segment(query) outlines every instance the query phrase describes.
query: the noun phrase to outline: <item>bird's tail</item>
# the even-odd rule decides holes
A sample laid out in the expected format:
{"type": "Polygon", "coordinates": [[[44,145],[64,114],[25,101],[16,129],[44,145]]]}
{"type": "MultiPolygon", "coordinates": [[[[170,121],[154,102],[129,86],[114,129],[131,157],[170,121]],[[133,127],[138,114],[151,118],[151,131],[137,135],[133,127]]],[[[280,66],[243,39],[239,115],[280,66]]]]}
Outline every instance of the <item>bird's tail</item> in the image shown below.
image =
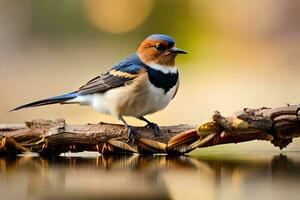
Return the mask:
{"type": "Polygon", "coordinates": [[[61,103],[66,103],[66,101],[72,100],[78,96],[77,92],[74,92],[70,93],[58,96],[52,97],[45,99],[44,99],[30,103],[20,106],[11,110],[11,111],[15,111],[26,108],[42,106],[47,105],[61,103]]]}

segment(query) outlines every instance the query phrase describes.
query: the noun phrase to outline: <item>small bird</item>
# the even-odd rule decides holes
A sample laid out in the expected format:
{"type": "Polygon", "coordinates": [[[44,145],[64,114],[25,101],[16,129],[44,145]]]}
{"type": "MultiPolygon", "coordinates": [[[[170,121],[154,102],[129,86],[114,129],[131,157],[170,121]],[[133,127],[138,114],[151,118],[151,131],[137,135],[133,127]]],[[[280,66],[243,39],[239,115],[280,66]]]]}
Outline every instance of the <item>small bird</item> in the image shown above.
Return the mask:
{"type": "Polygon", "coordinates": [[[134,139],[136,133],[132,127],[124,120],[123,116],[131,116],[141,120],[147,123],[147,127],[153,129],[155,135],[159,135],[160,129],[158,125],[147,120],[144,116],[164,109],[176,95],[179,85],[179,74],[175,64],[175,59],[178,54],[187,54],[187,52],[181,49],[176,47],[174,39],[168,35],[158,34],[153,34],[146,38],[140,45],[136,53],[112,66],[110,69],[91,80],[74,92],[37,101],[20,106],[11,111],[15,111],[26,108],[42,106],[52,104],[76,104],[92,106],[96,111],[116,116],[126,127],[128,136],[128,140],[134,139]]]}

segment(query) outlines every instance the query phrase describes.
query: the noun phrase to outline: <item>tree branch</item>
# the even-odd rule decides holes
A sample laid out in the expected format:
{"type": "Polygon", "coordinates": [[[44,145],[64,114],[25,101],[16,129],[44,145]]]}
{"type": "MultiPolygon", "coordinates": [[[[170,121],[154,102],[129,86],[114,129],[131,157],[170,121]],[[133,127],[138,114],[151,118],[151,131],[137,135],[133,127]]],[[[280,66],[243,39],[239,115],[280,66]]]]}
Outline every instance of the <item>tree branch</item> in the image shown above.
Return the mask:
{"type": "Polygon", "coordinates": [[[27,122],[23,125],[15,124],[0,125],[0,154],[16,154],[24,152],[34,152],[46,155],[56,155],[65,152],[97,151],[104,154],[129,153],[159,153],[180,154],[189,152],[196,148],[211,146],[220,144],[244,142],[254,140],[268,140],[274,145],[283,148],[293,141],[292,139],[300,136],[300,105],[296,105],[270,109],[272,108],[245,109],[229,117],[223,117],[219,112],[215,112],[211,120],[197,126],[193,125],[181,125],[161,127],[162,131],[159,136],[154,136],[152,130],[144,127],[136,127],[135,130],[139,133],[133,144],[126,143],[126,139],[127,133],[124,126],[116,124],[101,123],[99,124],[75,125],[66,124],[64,120],[60,119],[56,121],[44,120],[36,120],[27,122]]]}

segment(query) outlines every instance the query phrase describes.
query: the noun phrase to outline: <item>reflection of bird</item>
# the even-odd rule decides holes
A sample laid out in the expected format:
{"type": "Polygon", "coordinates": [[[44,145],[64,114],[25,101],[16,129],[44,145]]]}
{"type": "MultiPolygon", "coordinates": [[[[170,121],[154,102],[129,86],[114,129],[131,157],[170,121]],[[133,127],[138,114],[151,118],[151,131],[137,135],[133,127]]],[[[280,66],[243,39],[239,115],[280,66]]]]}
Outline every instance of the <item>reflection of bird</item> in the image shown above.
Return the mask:
{"type": "Polygon", "coordinates": [[[159,34],[154,34],[145,39],[141,44],[136,53],[113,66],[112,68],[88,82],[78,90],[74,92],[41,100],[17,107],[13,111],[19,110],[25,108],[34,107],[58,103],[63,104],[77,103],[83,105],[90,105],[97,111],[117,116],[126,126],[129,138],[133,137],[134,131],[126,122],[122,116],[132,116],[137,118],[146,122],[148,126],[154,130],[155,134],[159,134],[159,127],[154,123],[147,120],[142,116],[164,109],[175,95],[179,85],[178,75],[178,71],[175,65],[175,58],[177,54],[186,54],[186,52],[176,47],[175,42],[170,36],[159,34]]]}

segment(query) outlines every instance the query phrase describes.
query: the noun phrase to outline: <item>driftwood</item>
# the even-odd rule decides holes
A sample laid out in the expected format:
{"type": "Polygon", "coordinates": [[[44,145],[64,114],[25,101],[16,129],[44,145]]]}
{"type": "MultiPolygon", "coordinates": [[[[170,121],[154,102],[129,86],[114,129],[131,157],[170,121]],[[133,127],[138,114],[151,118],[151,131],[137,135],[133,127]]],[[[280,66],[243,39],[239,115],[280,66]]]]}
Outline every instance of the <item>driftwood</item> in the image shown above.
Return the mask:
{"type": "Polygon", "coordinates": [[[197,148],[229,143],[236,143],[254,140],[266,140],[270,142],[281,149],[285,147],[292,142],[293,138],[300,136],[300,105],[287,106],[272,109],[264,107],[257,109],[250,109],[246,108],[232,116],[228,117],[223,117],[219,112],[215,112],[211,120],[197,126],[193,125],[181,125],[161,127],[162,131],[159,136],[154,136],[152,131],[145,127],[136,127],[137,132],[139,133],[132,144],[126,143],[126,131],[124,125],[101,123],[97,124],[77,125],[68,125],[62,118],[56,121],[44,120],[36,120],[19,125],[12,124],[8,125],[0,125],[0,154],[15,154],[27,152],[35,152],[44,155],[58,155],[65,152],[97,151],[103,154],[135,153],[148,154],[158,153],[179,154],[187,153],[197,148]]]}

